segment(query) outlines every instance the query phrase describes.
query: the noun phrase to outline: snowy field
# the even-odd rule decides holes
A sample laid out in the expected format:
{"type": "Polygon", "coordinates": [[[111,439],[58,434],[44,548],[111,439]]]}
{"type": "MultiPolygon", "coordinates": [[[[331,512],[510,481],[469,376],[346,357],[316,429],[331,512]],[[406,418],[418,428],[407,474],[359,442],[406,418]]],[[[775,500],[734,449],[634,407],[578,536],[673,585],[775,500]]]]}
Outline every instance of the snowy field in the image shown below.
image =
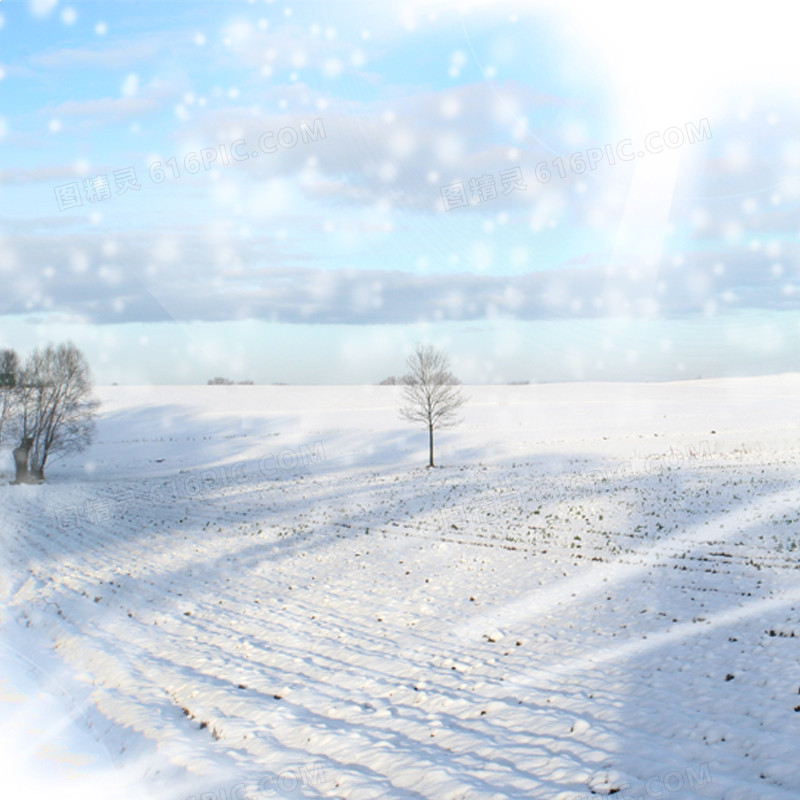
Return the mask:
{"type": "Polygon", "coordinates": [[[583,384],[471,387],[461,426],[437,436],[438,469],[426,470],[426,433],[398,420],[396,387],[107,387],[97,391],[103,402],[95,444],[87,453],[49,466],[47,485],[9,487],[10,454],[3,453],[0,711],[4,797],[236,800],[270,798],[530,798],[795,799],[800,796],[800,429],[797,424],[800,375],[664,384],[583,384]]]}

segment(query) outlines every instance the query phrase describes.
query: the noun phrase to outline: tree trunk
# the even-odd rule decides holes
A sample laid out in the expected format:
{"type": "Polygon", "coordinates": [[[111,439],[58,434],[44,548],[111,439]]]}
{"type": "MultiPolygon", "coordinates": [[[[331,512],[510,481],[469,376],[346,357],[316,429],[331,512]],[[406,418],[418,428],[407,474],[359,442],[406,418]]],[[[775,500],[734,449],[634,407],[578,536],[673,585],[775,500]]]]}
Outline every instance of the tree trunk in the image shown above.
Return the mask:
{"type": "Polygon", "coordinates": [[[429,426],[429,467],[432,468],[434,467],[434,430],[433,426],[429,426]]]}
{"type": "Polygon", "coordinates": [[[44,471],[47,455],[42,456],[35,449],[30,463],[29,469],[32,482],[45,482],[44,471]]]}
{"type": "Polygon", "coordinates": [[[13,452],[16,472],[15,479],[13,485],[32,482],[28,464],[30,450],[32,446],[32,439],[25,438],[13,452]]]}

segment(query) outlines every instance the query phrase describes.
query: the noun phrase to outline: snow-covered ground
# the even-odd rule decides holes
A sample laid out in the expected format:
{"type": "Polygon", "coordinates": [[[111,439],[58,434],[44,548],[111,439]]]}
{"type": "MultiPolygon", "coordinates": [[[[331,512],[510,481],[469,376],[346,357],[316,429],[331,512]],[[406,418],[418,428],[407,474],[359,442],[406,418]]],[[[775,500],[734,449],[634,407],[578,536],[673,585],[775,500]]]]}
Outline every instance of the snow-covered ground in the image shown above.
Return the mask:
{"type": "Polygon", "coordinates": [[[242,798],[536,798],[575,800],[611,794],[621,798],[797,798],[800,794],[800,513],[798,501],[800,375],[664,384],[584,384],[470,388],[461,426],[437,436],[438,469],[425,470],[427,435],[398,419],[396,387],[108,387],[99,391],[103,403],[96,444],[86,454],[50,465],[45,486],[0,486],[3,600],[0,693],[4,797],[238,800],[242,798]]]}

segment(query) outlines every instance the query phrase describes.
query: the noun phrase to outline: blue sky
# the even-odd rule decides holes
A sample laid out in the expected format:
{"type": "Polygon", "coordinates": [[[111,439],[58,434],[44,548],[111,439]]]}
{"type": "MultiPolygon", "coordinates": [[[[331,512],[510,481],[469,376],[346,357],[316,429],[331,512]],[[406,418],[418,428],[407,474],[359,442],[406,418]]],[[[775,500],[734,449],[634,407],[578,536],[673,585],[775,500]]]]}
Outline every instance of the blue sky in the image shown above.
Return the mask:
{"type": "Polygon", "coordinates": [[[101,383],[203,383],[215,374],[261,382],[333,383],[372,382],[403,371],[404,358],[418,340],[447,349],[456,373],[467,383],[521,380],[655,380],[796,370],[800,328],[797,248],[800,139],[794,82],[800,59],[778,2],[728,16],[725,5],[677,3],[658,18],[644,19],[635,3],[429,2],[81,2],[4,0],[0,7],[0,345],[26,351],[40,342],[70,338],[84,349],[101,383]]]}

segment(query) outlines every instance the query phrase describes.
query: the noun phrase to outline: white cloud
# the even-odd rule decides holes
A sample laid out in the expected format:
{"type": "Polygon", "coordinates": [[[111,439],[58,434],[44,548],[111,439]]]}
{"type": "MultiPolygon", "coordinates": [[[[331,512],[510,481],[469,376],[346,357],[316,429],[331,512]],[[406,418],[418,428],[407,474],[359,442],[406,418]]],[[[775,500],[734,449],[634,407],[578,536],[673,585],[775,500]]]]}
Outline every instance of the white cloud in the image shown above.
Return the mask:
{"type": "Polygon", "coordinates": [[[70,100],[61,103],[48,110],[49,114],[65,117],[82,118],[84,123],[91,125],[105,125],[133,117],[138,119],[167,106],[182,95],[183,91],[175,85],[154,81],[139,89],[137,75],[129,74],[122,87],[122,97],[106,97],[78,101],[70,100]]]}
{"type": "MultiPolygon", "coordinates": [[[[134,39],[119,41],[103,46],[76,48],[65,48],[37,53],[30,57],[30,62],[34,67],[52,69],[93,68],[99,69],[112,68],[122,68],[151,62],[168,47],[175,48],[174,37],[164,34],[154,34],[134,39]]],[[[98,35],[102,35],[107,31],[103,23],[98,23],[98,35]]]]}

